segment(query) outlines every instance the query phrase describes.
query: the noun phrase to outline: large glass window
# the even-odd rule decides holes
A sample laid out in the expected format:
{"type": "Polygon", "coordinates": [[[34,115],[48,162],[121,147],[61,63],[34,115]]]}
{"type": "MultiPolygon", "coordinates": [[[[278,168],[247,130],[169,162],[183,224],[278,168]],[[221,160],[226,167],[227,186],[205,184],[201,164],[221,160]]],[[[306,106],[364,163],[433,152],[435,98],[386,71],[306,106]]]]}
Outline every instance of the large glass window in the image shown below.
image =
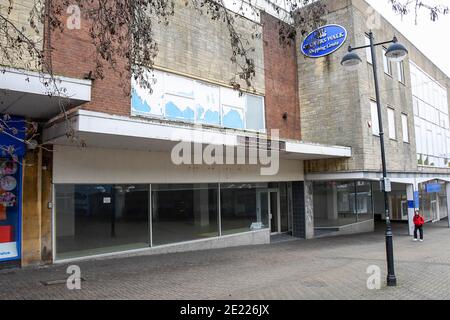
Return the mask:
{"type": "Polygon", "coordinates": [[[61,259],[92,255],[148,247],[149,243],[149,228],[148,224],[149,210],[149,185],[55,185],[56,213],[55,219],[56,227],[56,259],[61,259]]]}
{"type": "Polygon", "coordinates": [[[267,189],[267,184],[223,184],[221,187],[221,218],[222,234],[231,234],[244,232],[254,230],[269,228],[269,221],[267,205],[268,204],[267,193],[258,193],[259,190],[267,189]]]}
{"type": "Polygon", "coordinates": [[[219,235],[218,222],[218,205],[217,200],[218,184],[188,184],[186,185],[152,185],[152,238],[153,245],[159,245],[215,237],[219,235]]]}
{"type": "Polygon", "coordinates": [[[416,144],[418,164],[421,165],[441,167],[448,167],[450,163],[449,153],[447,151],[448,146],[446,137],[450,136],[448,103],[447,98],[447,89],[434,79],[411,62],[411,76],[414,82],[412,88],[414,111],[414,121],[416,130],[416,144]],[[416,129],[420,128],[420,132],[416,129]]]}
{"type": "Polygon", "coordinates": [[[149,247],[217,237],[221,234],[226,235],[265,229],[270,229],[269,212],[273,215],[274,222],[279,223],[280,228],[275,228],[273,232],[286,232],[290,230],[289,211],[290,195],[287,183],[266,183],[204,184],[191,184],[113,185],[107,184],[91,185],[55,184],[55,201],[56,259],[61,260],[149,247]],[[219,202],[219,187],[221,191],[219,202]]]}
{"type": "MultiPolygon", "coordinates": [[[[2,158],[0,161],[0,261],[13,260],[20,259],[21,253],[21,247],[20,243],[21,239],[21,205],[22,201],[21,197],[22,183],[22,162],[16,162],[12,160],[2,158]]],[[[4,139],[4,137],[0,137],[0,139],[4,139]]]]}
{"type": "Polygon", "coordinates": [[[325,182],[314,182],[314,195],[313,193],[315,227],[320,228],[338,227],[355,223],[362,221],[373,219],[372,196],[371,183],[364,181],[348,181],[343,182],[331,181],[325,182]]]}

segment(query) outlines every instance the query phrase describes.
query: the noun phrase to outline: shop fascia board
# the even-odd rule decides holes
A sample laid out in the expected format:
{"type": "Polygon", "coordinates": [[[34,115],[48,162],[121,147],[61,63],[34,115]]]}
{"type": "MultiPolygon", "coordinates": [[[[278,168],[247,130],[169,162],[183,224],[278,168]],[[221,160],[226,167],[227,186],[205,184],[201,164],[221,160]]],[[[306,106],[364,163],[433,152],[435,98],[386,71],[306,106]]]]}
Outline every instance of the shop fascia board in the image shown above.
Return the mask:
{"type": "MultiPolygon", "coordinates": [[[[331,173],[310,173],[306,175],[306,180],[313,181],[328,181],[353,180],[380,181],[382,177],[382,173],[372,172],[366,172],[363,171],[359,172],[353,172],[331,173]]],[[[388,173],[388,176],[392,183],[407,184],[418,184],[426,182],[433,180],[440,180],[450,182],[450,175],[446,176],[429,174],[425,175],[421,173],[408,173],[388,173]]]]}
{"type": "MultiPolygon", "coordinates": [[[[133,118],[83,110],[79,110],[69,117],[69,122],[75,132],[81,135],[88,135],[92,134],[104,136],[105,148],[109,137],[125,137],[155,141],[165,141],[170,144],[180,142],[195,143],[207,145],[220,145],[228,147],[237,147],[242,146],[242,137],[268,139],[267,135],[221,129],[202,128],[189,125],[166,123],[162,121],[153,121],[137,118],[133,118]]],[[[351,147],[331,146],[294,141],[285,141],[285,149],[280,151],[282,157],[299,160],[352,157],[351,147]]],[[[67,144],[67,122],[62,120],[48,124],[43,134],[44,142],[51,144],[67,144]]],[[[127,145],[126,148],[133,148],[133,145],[127,145]]]]}

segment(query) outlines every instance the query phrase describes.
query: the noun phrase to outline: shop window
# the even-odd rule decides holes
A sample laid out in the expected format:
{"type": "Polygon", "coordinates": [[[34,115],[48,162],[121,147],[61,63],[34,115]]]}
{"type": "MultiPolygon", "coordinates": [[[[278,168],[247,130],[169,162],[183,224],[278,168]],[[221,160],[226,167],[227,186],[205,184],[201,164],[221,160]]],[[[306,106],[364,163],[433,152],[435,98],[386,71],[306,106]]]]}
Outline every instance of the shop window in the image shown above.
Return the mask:
{"type": "Polygon", "coordinates": [[[20,240],[21,232],[20,228],[21,202],[20,197],[22,170],[21,171],[22,164],[8,159],[0,159],[0,261],[15,260],[20,258],[20,240]]]}
{"type": "Polygon", "coordinates": [[[200,184],[190,185],[152,185],[152,242],[153,246],[216,237],[219,235],[218,222],[218,204],[217,202],[218,184],[200,184]]]}
{"type": "Polygon", "coordinates": [[[55,211],[56,239],[56,259],[60,260],[65,259],[149,247],[149,185],[70,185],[62,184],[55,186],[55,198],[56,202],[55,211]]]}
{"type": "Polygon", "coordinates": [[[327,182],[315,182],[313,187],[314,215],[314,220],[315,227],[320,228],[338,227],[373,219],[372,196],[371,184],[369,182],[361,181],[337,182],[339,181],[329,181],[327,182]]]}
{"type": "Polygon", "coordinates": [[[0,145],[4,147],[3,149],[10,148],[14,150],[14,157],[10,157],[10,153],[2,149],[1,156],[5,157],[0,159],[0,262],[18,260],[21,258],[21,226],[22,204],[22,170],[23,166],[22,159],[25,154],[26,148],[24,143],[27,125],[23,118],[12,116],[6,116],[0,115],[1,119],[0,145]]]}
{"type": "Polygon", "coordinates": [[[221,218],[222,234],[232,234],[245,232],[262,229],[269,228],[269,223],[268,210],[265,205],[268,204],[267,193],[260,193],[258,197],[258,189],[267,189],[267,185],[247,184],[225,184],[221,186],[221,218]]]}

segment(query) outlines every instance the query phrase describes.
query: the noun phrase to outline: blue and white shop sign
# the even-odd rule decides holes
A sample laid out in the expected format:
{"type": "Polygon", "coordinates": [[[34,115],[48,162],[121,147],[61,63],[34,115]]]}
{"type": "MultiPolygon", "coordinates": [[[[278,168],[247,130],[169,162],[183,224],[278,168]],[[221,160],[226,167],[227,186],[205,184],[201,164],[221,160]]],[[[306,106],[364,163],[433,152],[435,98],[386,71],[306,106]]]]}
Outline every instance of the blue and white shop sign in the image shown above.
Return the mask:
{"type": "Polygon", "coordinates": [[[339,49],[346,42],[348,34],[346,29],[342,26],[334,24],[330,24],[321,27],[311,32],[304,40],[301,45],[301,50],[304,55],[308,57],[315,58],[323,57],[331,54],[339,49]]]}

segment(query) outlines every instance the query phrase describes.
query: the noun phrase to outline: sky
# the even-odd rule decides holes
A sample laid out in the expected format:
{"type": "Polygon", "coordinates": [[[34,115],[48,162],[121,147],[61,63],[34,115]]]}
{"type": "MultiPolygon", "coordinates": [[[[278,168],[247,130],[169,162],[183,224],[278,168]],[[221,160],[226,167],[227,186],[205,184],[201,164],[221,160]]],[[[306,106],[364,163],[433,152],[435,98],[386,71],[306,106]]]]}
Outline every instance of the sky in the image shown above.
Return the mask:
{"type": "MultiPolygon", "coordinates": [[[[415,22],[414,12],[402,18],[394,13],[388,0],[365,0],[391,23],[421,51],[443,71],[450,77],[450,43],[448,33],[450,30],[450,15],[442,16],[435,22],[431,21],[429,14],[424,8],[419,16],[417,26],[415,22]]],[[[443,4],[450,7],[450,0],[422,0],[428,4],[443,4]]]]}

